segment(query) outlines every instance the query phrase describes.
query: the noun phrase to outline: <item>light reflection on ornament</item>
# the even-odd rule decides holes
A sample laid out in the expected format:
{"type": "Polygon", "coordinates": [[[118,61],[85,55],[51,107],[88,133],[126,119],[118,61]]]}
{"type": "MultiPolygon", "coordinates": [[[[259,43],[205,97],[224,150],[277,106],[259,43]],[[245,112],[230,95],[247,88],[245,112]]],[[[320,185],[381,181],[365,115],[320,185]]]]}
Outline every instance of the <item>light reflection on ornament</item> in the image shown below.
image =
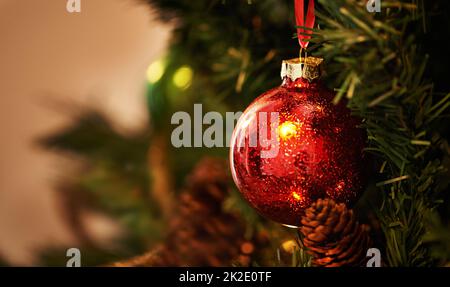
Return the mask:
{"type": "Polygon", "coordinates": [[[335,190],[338,192],[342,192],[343,191],[345,186],[345,183],[342,179],[341,182],[340,180],[336,186],[335,190]]]}
{"type": "Polygon", "coordinates": [[[300,83],[296,83],[295,86],[297,88],[303,88],[304,87],[303,83],[299,82],[300,83]]]}
{"type": "Polygon", "coordinates": [[[292,192],[292,195],[295,200],[300,201],[302,200],[302,196],[296,192],[294,192],[296,191],[292,192]]]}
{"type": "Polygon", "coordinates": [[[290,121],[287,121],[283,123],[278,127],[278,132],[279,136],[282,140],[286,140],[291,138],[296,135],[297,131],[297,127],[294,123],[290,121]]]}

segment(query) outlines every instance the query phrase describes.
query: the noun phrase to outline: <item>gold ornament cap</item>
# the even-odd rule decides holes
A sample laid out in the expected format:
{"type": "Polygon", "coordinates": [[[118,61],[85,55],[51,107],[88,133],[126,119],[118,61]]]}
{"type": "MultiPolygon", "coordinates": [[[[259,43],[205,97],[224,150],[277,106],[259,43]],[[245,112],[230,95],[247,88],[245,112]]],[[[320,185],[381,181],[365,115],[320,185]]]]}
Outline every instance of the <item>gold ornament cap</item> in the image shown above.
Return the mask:
{"type": "Polygon", "coordinates": [[[288,60],[284,60],[282,63],[281,72],[281,77],[283,80],[287,76],[290,80],[294,81],[299,78],[303,78],[309,81],[314,80],[321,77],[322,71],[322,67],[323,59],[314,57],[307,57],[303,58],[296,58],[288,60]]]}

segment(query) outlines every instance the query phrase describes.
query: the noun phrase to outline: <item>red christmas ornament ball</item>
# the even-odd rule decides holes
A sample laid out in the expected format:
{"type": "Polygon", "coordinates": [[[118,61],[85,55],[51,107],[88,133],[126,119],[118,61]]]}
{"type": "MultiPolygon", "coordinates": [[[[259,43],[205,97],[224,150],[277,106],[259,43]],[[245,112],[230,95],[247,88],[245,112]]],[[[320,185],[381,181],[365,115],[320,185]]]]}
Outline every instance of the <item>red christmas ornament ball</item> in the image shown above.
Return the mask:
{"type": "Polygon", "coordinates": [[[244,112],[236,125],[232,138],[230,149],[230,163],[234,181],[245,199],[263,216],[286,225],[299,226],[304,210],[319,198],[330,198],[336,201],[351,204],[359,197],[365,185],[363,149],[365,145],[366,133],[359,127],[361,120],[353,116],[343,101],[336,105],[332,102],[335,96],[333,92],[325,88],[318,79],[293,78],[288,74],[284,76],[282,85],[264,93],[253,102],[244,112]]]}

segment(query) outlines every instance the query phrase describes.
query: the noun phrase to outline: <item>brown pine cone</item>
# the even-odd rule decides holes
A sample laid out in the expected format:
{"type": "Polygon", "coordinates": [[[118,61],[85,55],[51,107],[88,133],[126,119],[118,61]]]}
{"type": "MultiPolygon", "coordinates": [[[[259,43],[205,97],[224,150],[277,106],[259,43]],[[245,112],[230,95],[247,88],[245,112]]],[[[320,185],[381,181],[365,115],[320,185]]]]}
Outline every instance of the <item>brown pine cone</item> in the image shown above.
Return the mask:
{"type": "Polygon", "coordinates": [[[313,257],[313,262],[314,266],[329,267],[354,266],[363,266],[366,261],[366,253],[371,243],[369,235],[369,227],[364,224],[360,225],[356,220],[352,210],[348,210],[344,203],[337,204],[332,199],[320,199],[307,209],[301,221],[302,225],[300,231],[304,237],[303,242],[308,251],[313,257]]]}
{"type": "Polygon", "coordinates": [[[229,195],[229,176],[227,162],[223,160],[211,158],[205,158],[199,162],[187,180],[187,184],[177,200],[176,212],[169,222],[167,237],[161,245],[146,254],[131,259],[127,261],[115,263],[111,266],[227,266],[236,261],[242,265],[248,265],[250,256],[254,249],[250,242],[244,240],[245,227],[241,219],[222,210],[223,200],[229,195]]]}

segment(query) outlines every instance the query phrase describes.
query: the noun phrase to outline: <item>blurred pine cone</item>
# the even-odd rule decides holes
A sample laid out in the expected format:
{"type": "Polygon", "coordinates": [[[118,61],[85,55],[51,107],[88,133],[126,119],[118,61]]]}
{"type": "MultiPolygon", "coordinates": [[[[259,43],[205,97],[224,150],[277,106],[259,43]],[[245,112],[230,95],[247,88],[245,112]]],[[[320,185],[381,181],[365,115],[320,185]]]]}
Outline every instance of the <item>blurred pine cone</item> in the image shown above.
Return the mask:
{"type": "Polygon", "coordinates": [[[250,256],[253,251],[252,243],[244,240],[245,227],[242,220],[233,215],[223,211],[222,205],[229,192],[229,177],[227,161],[218,159],[206,158],[199,162],[188,178],[186,188],[180,194],[177,204],[176,211],[169,223],[168,233],[164,243],[148,253],[130,260],[113,264],[113,266],[230,266],[233,260],[242,265],[249,265],[250,256]]]}
{"type": "Polygon", "coordinates": [[[243,242],[244,227],[241,221],[233,215],[223,212],[222,205],[229,192],[228,166],[226,162],[218,159],[207,158],[198,163],[188,179],[186,189],[181,192],[178,202],[178,211],[170,224],[170,230],[165,243],[166,248],[165,261],[159,265],[186,266],[226,266],[231,264],[232,260],[238,257],[240,252],[240,246],[243,242]]]}
{"type": "Polygon", "coordinates": [[[356,220],[353,211],[348,209],[343,203],[338,204],[330,199],[320,199],[307,209],[301,221],[302,225],[300,231],[304,237],[303,242],[309,253],[314,257],[313,262],[314,266],[329,267],[354,266],[364,266],[366,259],[366,253],[371,243],[369,235],[369,228],[366,224],[360,225],[356,220]]]}

